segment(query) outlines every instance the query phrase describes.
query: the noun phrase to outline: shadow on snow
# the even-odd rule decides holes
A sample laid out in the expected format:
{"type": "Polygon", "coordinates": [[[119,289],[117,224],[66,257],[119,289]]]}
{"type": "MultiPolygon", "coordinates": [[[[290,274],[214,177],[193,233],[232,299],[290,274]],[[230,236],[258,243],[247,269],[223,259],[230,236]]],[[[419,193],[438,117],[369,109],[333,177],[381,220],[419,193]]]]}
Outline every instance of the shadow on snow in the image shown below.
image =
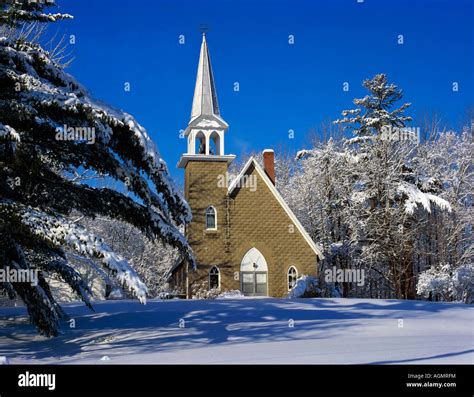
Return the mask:
{"type": "MultiPolygon", "coordinates": [[[[99,355],[106,352],[116,354],[161,352],[219,344],[273,342],[293,340],[308,340],[335,337],[341,328],[346,329],[371,319],[398,318],[402,311],[405,318],[410,311],[438,312],[448,308],[452,310],[457,305],[417,301],[383,301],[383,304],[356,300],[310,299],[299,300],[269,299],[240,299],[236,300],[180,301],[149,301],[145,307],[134,301],[119,301],[97,302],[95,306],[96,312],[91,312],[79,303],[66,305],[66,310],[76,323],[74,329],[69,328],[68,322],[63,324],[64,335],[50,339],[37,336],[34,327],[27,322],[10,324],[3,315],[0,320],[8,323],[0,331],[0,355],[37,359],[57,357],[63,359],[85,352],[99,355]],[[184,320],[184,328],[179,328],[180,320],[184,320]],[[290,321],[294,321],[294,329],[290,325],[290,321]]],[[[11,309],[16,316],[25,314],[24,309],[11,309]]],[[[473,351],[450,353],[456,355],[473,351]]],[[[387,361],[376,364],[391,363],[387,361]]],[[[398,362],[418,360],[412,359],[398,362]]]]}

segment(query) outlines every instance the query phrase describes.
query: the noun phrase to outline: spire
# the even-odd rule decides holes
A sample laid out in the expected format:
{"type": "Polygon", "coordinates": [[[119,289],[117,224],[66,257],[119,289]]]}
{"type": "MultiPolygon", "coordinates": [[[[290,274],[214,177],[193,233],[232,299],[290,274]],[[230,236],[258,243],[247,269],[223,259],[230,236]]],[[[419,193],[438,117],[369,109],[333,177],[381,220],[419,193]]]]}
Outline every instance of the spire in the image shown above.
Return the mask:
{"type": "Polygon", "coordinates": [[[187,138],[187,152],[181,156],[178,166],[185,168],[189,160],[196,161],[224,161],[230,164],[234,159],[235,155],[226,155],[224,141],[226,132],[229,126],[220,116],[213,76],[209,54],[205,34],[203,33],[201,49],[192,108],[191,119],[183,133],[187,138]]]}
{"type": "Polygon", "coordinates": [[[200,56],[197,73],[196,82],[191,115],[191,121],[202,115],[211,115],[220,116],[211,64],[205,33],[203,33],[203,38],[200,52],[200,56]]]}

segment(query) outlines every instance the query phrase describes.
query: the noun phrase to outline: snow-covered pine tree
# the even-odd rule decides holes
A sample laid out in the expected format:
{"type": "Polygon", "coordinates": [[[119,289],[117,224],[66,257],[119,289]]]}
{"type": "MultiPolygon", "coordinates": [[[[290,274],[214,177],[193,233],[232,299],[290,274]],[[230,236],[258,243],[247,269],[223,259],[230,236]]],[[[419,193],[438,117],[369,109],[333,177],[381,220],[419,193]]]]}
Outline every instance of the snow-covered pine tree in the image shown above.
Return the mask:
{"type": "MultiPolygon", "coordinates": [[[[395,84],[389,84],[384,74],[378,74],[374,78],[364,81],[363,85],[370,93],[363,98],[354,100],[356,109],[342,111],[343,118],[334,122],[345,125],[355,136],[346,142],[353,155],[359,160],[353,168],[354,190],[352,197],[357,220],[352,226],[353,238],[357,239],[362,249],[361,260],[367,267],[370,282],[380,276],[389,290],[388,295],[400,298],[415,298],[416,279],[414,261],[414,241],[419,220],[423,215],[423,211],[430,212],[432,203],[444,210],[451,210],[449,203],[437,195],[441,188],[439,181],[429,176],[428,171],[421,173],[417,166],[417,137],[403,127],[412,119],[403,113],[411,105],[407,103],[395,109],[395,103],[402,98],[402,92],[395,84]]],[[[376,284],[375,289],[382,287],[376,284]]]]}
{"type": "Polygon", "coordinates": [[[54,22],[65,19],[70,19],[74,18],[70,14],[60,13],[53,13],[45,12],[45,8],[51,7],[55,7],[56,5],[54,0],[45,0],[41,1],[27,0],[5,0],[1,2],[0,17],[0,24],[6,26],[13,28],[23,27],[25,23],[41,23],[54,22]]]}
{"type": "Polygon", "coordinates": [[[75,250],[79,255],[94,257],[125,287],[141,300],[145,300],[147,289],[125,259],[113,252],[103,240],[67,217],[74,209],[89,217],[104,216],[126,222],[136,227],[152,240],[158,239],[177,248],[184,259],[194,264],[192,251],[178,228],[191,220],[190,209],[170,179],[167,167],[147,133],[130,115],[93,100],[88,93],[40,44],[25,37],[25,23],[49,22],[70,17],[66,15],[44,13],[42,3],[18,2],[14,6],[4,3],[0,9],[1,32],[0,37],[0,192],[0,266],[5,269],[39,270],[39,283],[35,286],[25,283],[2,283],[11,298],[20,297],[25,304],[31,319],[41,333],[52,336],[59,334],[60,320],[65,314],[53,297],[44,273],[56,273],[91,307],[88,296],[88,289],[78,273],[66,260],[65,250],[75,250]],[[120,182],[124,186],[122,191],[75,182],[67,175],[77,170],[92,170],[120,182]]]}

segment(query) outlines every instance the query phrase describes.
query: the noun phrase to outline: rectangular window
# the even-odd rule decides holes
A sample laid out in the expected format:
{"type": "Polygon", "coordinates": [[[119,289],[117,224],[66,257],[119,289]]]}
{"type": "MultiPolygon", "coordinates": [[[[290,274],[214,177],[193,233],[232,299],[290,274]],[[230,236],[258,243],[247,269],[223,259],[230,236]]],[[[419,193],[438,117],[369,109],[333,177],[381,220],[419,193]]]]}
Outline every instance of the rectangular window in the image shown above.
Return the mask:
{"type": "Polygon", "coordinates": [[[242,292],[246,295],[267,295],[267,275],[268,274],[264,273],[244,272],[241,274],[242,284],[242,292]]]}
{"type": "Polygon", "coordinates": [[[206,228],[209,229],[214,229],[215,227],[215,219],[214,215],[208,214],[206,218],[206,228]]]}
{"type": "Polygon", "coordinates": [[[261,273],[257,273],[256,276],[256,294],[261,295],[266,295],[267,289],[267,274],[261,273]]]}
{"type": "Polygon", "coordinates": [[[255,291],[254,290],[254,275],[251,273],[243,273],[242,276],[242,287],[243,293],[249,295],[253,295],[255,291]]]}
{"type": "Polygon", "coordinates": [[[258,273],[256,275],[256,283],[259,284],[266,284],[267,280],[266,274],[258,273]]]}
{"type": "Polygon", "coordinates": [[[253,283],[253,274],[251,273],[243,273],[243,283],[253,283]]]}
{"type": "Polygon", "coordinates": [[[261,295],[266,295],[267,284],[256,284],[256,294],[261,295]]]}

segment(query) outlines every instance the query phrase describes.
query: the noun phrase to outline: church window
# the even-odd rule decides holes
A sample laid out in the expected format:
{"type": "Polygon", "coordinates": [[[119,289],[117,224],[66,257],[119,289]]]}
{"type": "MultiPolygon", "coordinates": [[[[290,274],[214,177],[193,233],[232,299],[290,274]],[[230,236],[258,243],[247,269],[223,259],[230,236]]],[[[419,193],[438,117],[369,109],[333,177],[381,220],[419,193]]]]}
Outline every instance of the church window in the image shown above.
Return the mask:
{"type": "Polygon", "coordinates": [[[220,138],[219,134],[215,131],[211,133],[209,142],[210,146],[209,149],[209,154],[214,155],[220,155],[220,138]]]}
{"type": "Polygon", "coordinates": [[[210,271],[209,274],[209,289],[219,289],[220,280],[219,279],[220,274],[219,269],[215,266],[213,266],[210,271]]]}
{"type": "Polygon", "coordinates": [[[291,290],[296,285],[297,277],[298,277],[296,268],[293,266],[291,266],[288,270],[288,290],[291,290]]]}
{"type": "Polygon", "coordinates": [[[205,141],[200,141],[198,150],[198,154],[206,154],[206,146],[205,141]]]}
{"type": "Polygon", "coordinates": [[[199,131],[196,135],[195,140],[196,140],[197,150],[195,153],[200,154],[206,154],[206,140],[205,136],[203,132],[199,131]]]}
{"type": "Polygon", "coordinates": [[[216,211],[214,207],[213,206],[209,206],[206,210],[205,216],[206,224],[206,229],[217,229],[217,220],[216,211]]]}

